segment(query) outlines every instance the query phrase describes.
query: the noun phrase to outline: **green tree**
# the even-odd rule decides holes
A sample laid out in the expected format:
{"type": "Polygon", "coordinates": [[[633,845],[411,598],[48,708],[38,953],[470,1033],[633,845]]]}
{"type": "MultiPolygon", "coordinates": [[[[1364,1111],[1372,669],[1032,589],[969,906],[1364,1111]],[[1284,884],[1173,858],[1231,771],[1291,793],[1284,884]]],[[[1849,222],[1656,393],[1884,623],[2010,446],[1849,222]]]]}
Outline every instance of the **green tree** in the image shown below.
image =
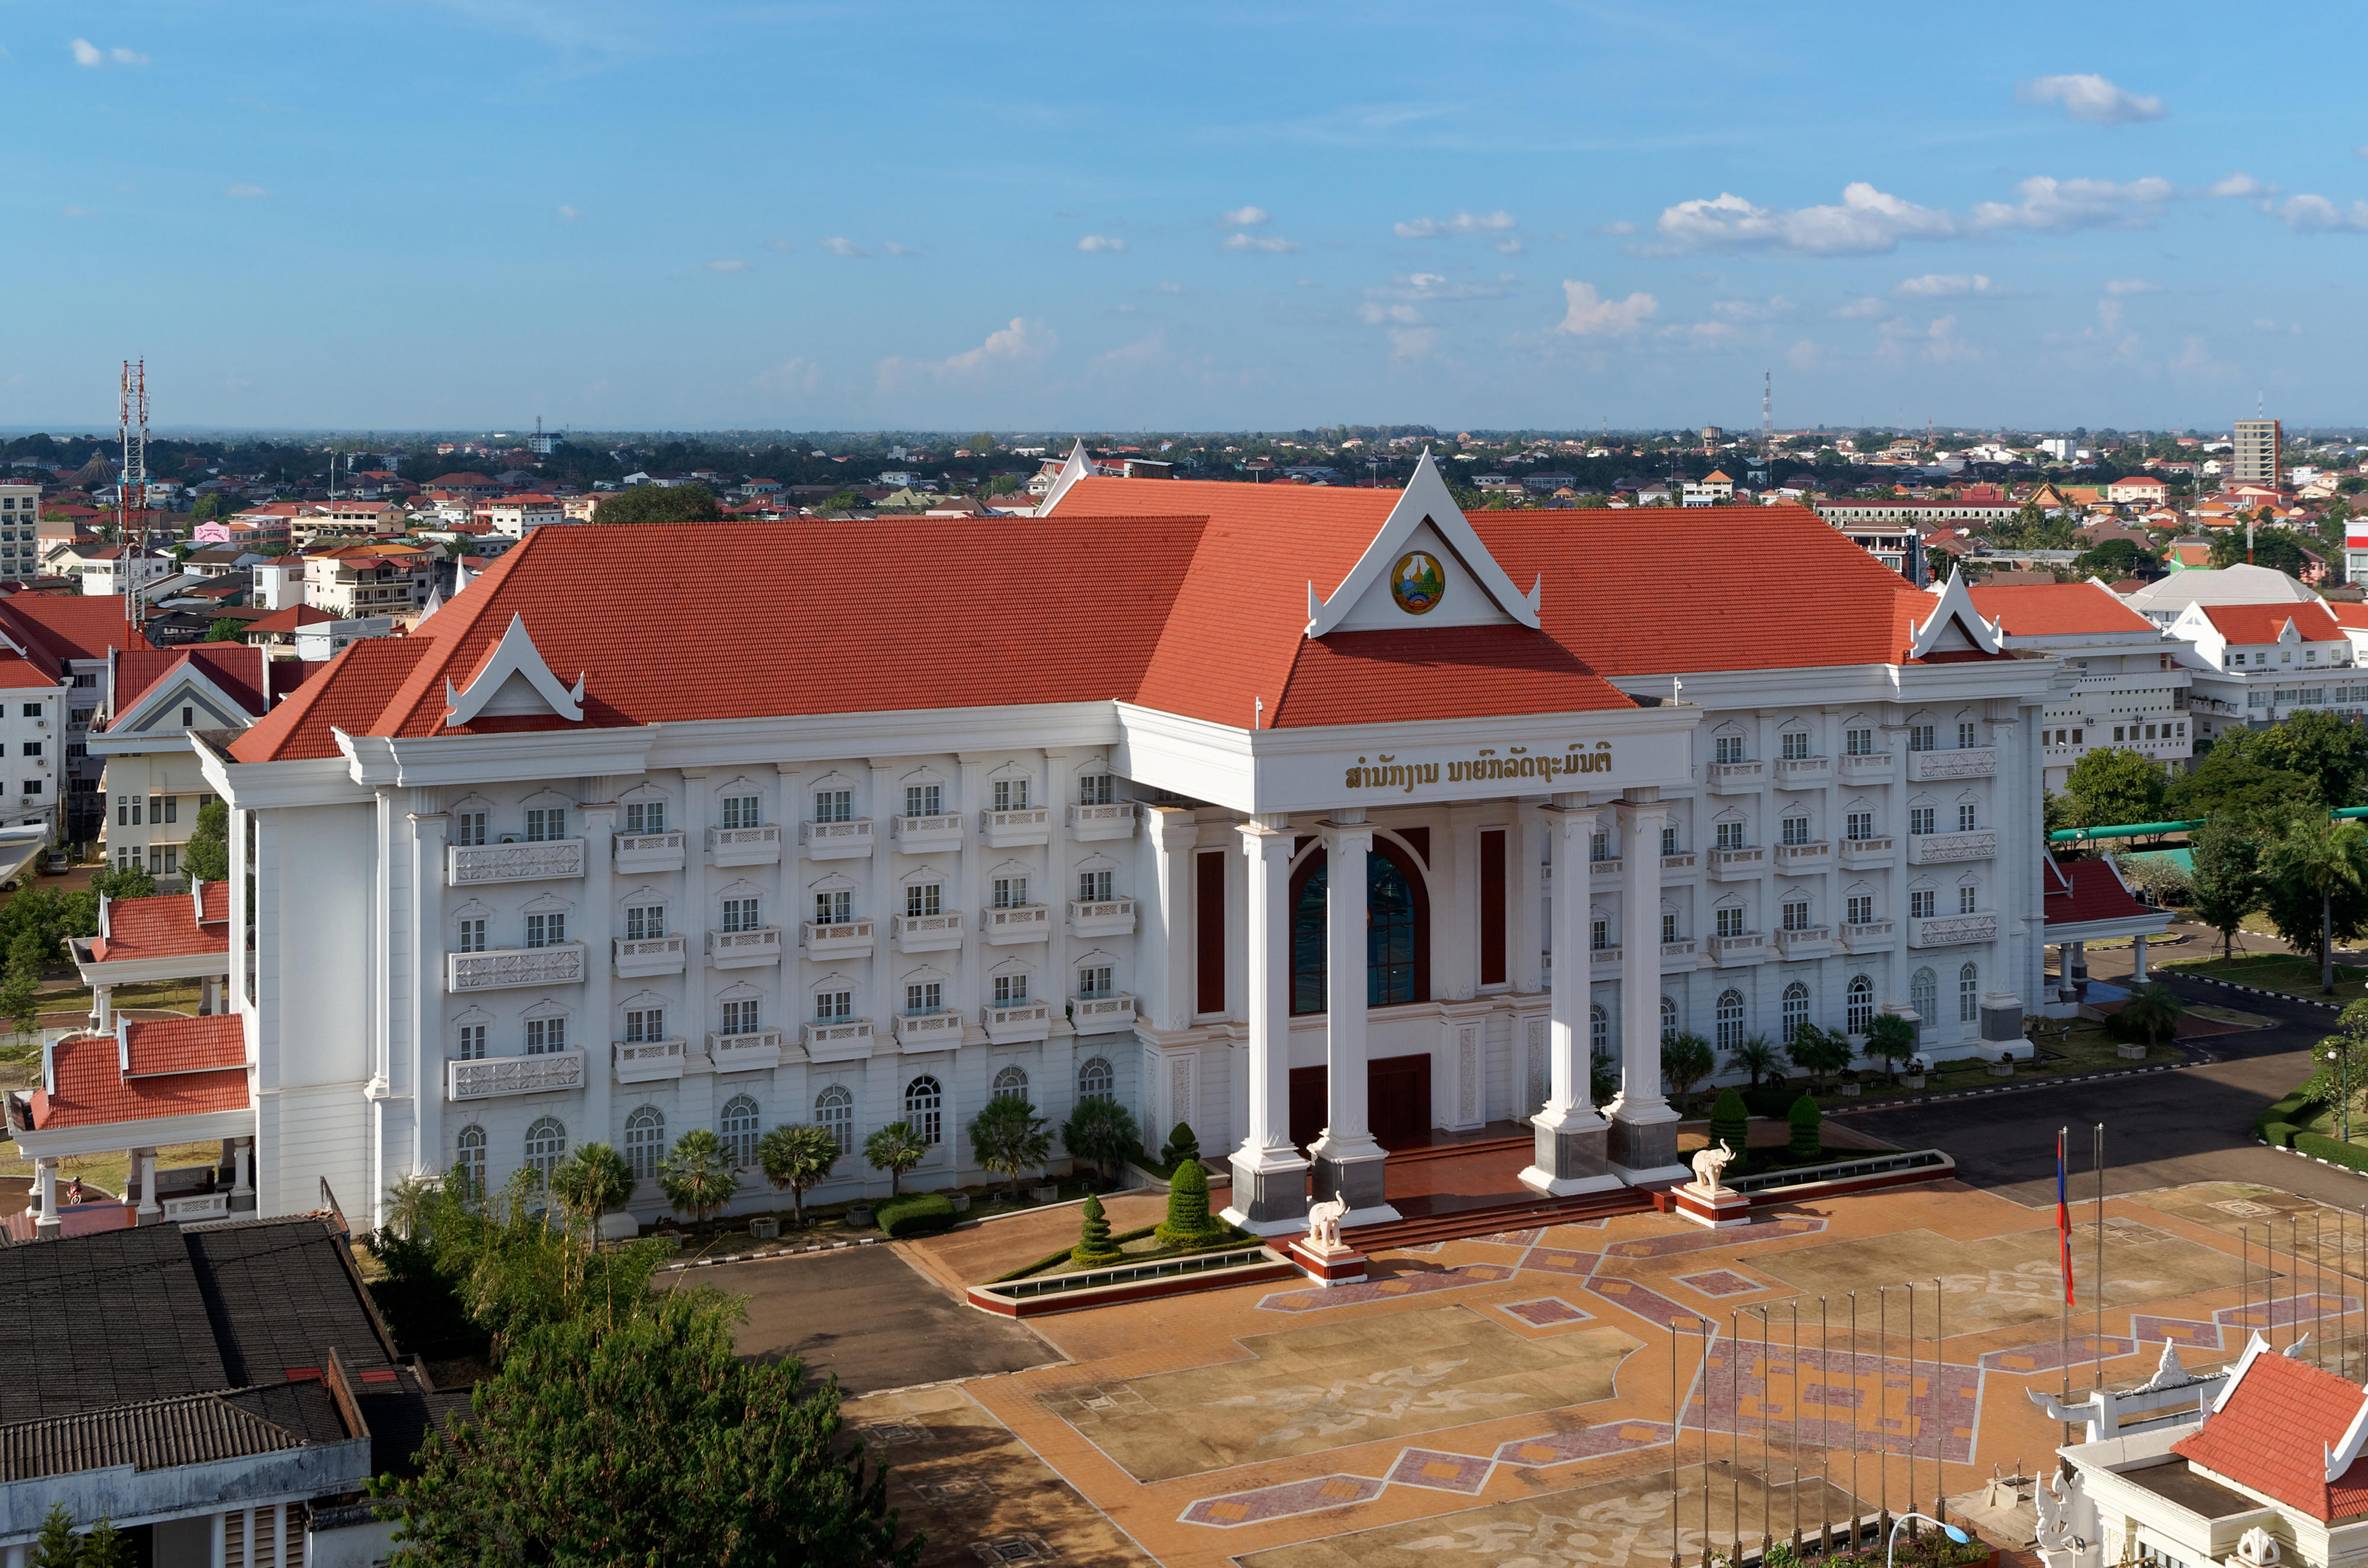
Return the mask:
{"type": "Polygon", "coordinates": [[[1197,1161],[1201,1156],[1197,1135],[1188,1121],[1179,1120],[1172,1129],[1159,1156],[1161,1170],[1171,1172],[1185,1161],[1197,1161]]]}
{"type": "Polygon", "coordinates": [[[81,1543],[78,1568],[134,1568],[137,1557],[130,1539],[113,1526],[109,1519],[103,1516],[81,1543]]]}
{"type": "Polygon", "coordinates": [[[1676,1031],[1664,1035],[1660,1046],[1660,1065],[1666,1091],[1673,1100],[1680,1099],[1714,1070],[1715,1055],[1711,1043],[1697,1033],[1676,1031]]]}
{"type": "Polygon", "coordinates": [[[2143,1034],[2149,1048],[2159,1044],[2164,1034],[2174,1033],[2186,1010],[2183,1001],[2167,985],[2156,981],[2135,988],[2117,1014],[2123,1028],[2143,1034]]]}
{"type": "Polygon", "coordinates": [[[1821,1133],[1822,1112],[1815,1097],[1804,1092],[1793,1101],[1787,1113],[1788,1131],[1787,1156],[1797,1163],[1816,1160],[1822,1154],[1821,1133]]]}
{"type": "Polygon", "coordinates": [[[852,490],[840,490],[814,504],[813,509],[815,514],[825,516],[839,516],[860,510],[865,504],[861,496],[852,490]]]}
{"type": "Polygon", "coordinates": [[[2164,809],[2176,821],[2205,817],[2214,820],[2281,822],[2297,806],[2319,801],[2319,789],[2312,779],[2265,763],[2253,755],[2248,733],[2240,732],[2216,741],[2202,755],[2192,770],[2174,779],[2167,790],[2164,809]]]}
{"type": "Polygon", "coordinates": [[[195,881],[219,882],[228,879],[227,804],[218,798],[209,799],[200,808],[180,860],[184,870],[195,881]]]}
{"type": "Polygon", "coordinates": [[[1123,1256],[1122,1250],[1112,1242],[1110,1229],[1103,1208],[1098,1196],[1089,1194],[1081,1209],[1080,1239],[1071,1251],[1071,1262],[1082,1266],[1096,1266],[1116,1262],[1123,1256]]]}
{"type": "Polygon", "coordinates": [[[54,1502],[25,1559],[28,1568],[78,1568],[81,1559],[81,1540],[74,1534],[72,1517],[62,1503],[54,1502]]]}
{"type": "Polygon", "coordinates": [[[1224,1234],[1225,1227],[1210,1210],[1210,1190],[1207,1171],[1196,1159],[1178,1165],[1172,1175],[1165,1221],[1154,1229],[1156,1239],[1165,1247],[1183,1247],[1201,1244],[1224,1234]]]}
{"type": "Polygon", "coordinates": [[[927,1154],[928,1145],[910,1123],[901,1120],[886,1125],[868,1136],[863,1146],[864,1156],[872,1168],[887,1172],[891,1176],[892,1196],[899,1192],[902,1175],[916,1166],[927,1154]]]}
{"type": "Polygon", "coordinates": [[[1748,1142],[1748,1110],[1739,1092],[1731,1085],[1720,1090],[1714,1099],[1710,1115],[1709,1141],[1712,1145],[1724,1145],[1732,1155],[1731,1168],[1736,1174],[1742,1174],[1749,1165],[1748,1142]]]}
{"type": "Polygon", "coordinates": [[[632,1192],[634,1180],[630,1165],[613,1146],[598,1142],[582,1144],[557,1165],[551,1177],[551,1191],[573,1221],[594,1233],[602,1215],[622,1207],[632,1192]]]}
{"type": "Polygon", "coordinates": [[[1050,1157],[1052,1144],[1046,1118],[1037,1114],[1024,1095],[999,1094],[992,1096],[973,1120],[968,1131],[975,1162],[983,1170],[1008,1177],[1012,1196],[1016,1198],[1020,1176],[1040,1170],[1050,1157]]]}
{"type": "Polygon", "coordinates": [[[836,1135],[827,1128],[808,1124],[795,1124],[778,1127],[759,1140],[757,1153],[760,1168],[777,1189],[785,1187],[792,1192],[796,1223],[803,1227],[803,1193],[827,1179],[842,1152],[836,1135]]]}
{"type": "Polygon", "coordinates": [[[1095,1098],[1079,1101],[1060,1130],[1061,1142],[1074,1158],[1085,1161],[1109,1177],[1137,1148],[1137,1133],[1131,1114],[1112,1098],[1095,1098]]]}
{"type": "Polygon", "coordinates": [[[473,1395],[472,1417],[427,1437],[416,1479],[373,1483],[399,1524],[393,1562],[406,1568],[524,1568],[528,1563],[703,1563],[733,1567],[916,1568],[924,1540],[901,1534],[898,1513],[887,1506],[885,1469],[843,1432],[835,1375],[807,1392],[800,1361],[746,1362],[734,1354],[729,1312],[712,1305],[665,1301],[655,1311],[612,1325],[584,1316],[540,1326],[523,1337],[473,1395]]]}
{"type": "Polygon", "coordinates": [[[249,622],[240,619],[224,617],[211,619],[206,642],[243,642],[249,622]]]}
{"type": "Polygon", "coordinates": [[[2302,1086],[2314,1099],[2343,1111],[2342,1100],[2347,1089],[2355,1104],[2368,1088],[2368,999],[2350,1003],[2340,1015],[2336,1031],[2322,1040],[2313,1053],[2315,1074],[2302,1086]]]}
{"type": "Polygon", "coordinates": [[[1618,1056],[1611,1051],[1591,1051],[1588,1065],[1588,1092],[1591,1105],[1598,1106],[1607,1105],[1621,1094],[1622,1084],[1622,1067],[1618,1056]]]}
{"type": "Polygon", "coordinates": [[[695,1222],[702,1223],[724,1208],[741,1187],[722,1141],[710,1129],[697,1128],[684,1134],[658,1165],[659,1186],[675,1210],[690,1211],[695,1222]]]}
{"type": "Polygon", "coordinates": [[[2079,555],[2073,563],[2073,573],[2081,577],[2096,576],[2111,582],[2134,576],[2159,566],[2159,556],[2129,540],[2115,539],[2107,540],[2079,555]]]}
{"type": "Polygon", "coordinates": [[[995,448],[995,442],[991,434],[982,431],[973,436],[966,444],[967,449],[976,456],[991,455],[995,448]]]}
{"type": "Polygon", "coordinates": [[[1914,1057],[1918,1049],[1917,1026],[1896,1014],[1883,1013],[1873,1018],[1866,1034],[1865,1049],[1868,1054],[1884,1062],[1892,1083],[1897,1083],[1900,1066],[1914,1057]]]}
{"type": "Polygon", "coordinates": [[[1763,1074],[1780,1075],[1784,1058],[1782,1054],[1765,1034],[1755,1034],[1742,1040],[1729,1054],[1726,1064],[1728,1072],[1748,1072],[1751,1088],[1759,1088],[1763,1074]]]}
{"type": "Polygon", "coordinates": [[[2368,923],[2368,828],[2356,819],[2332,820],[2316,809],[2295,814],[2283,837],[2264,856],[2263,869],[2268,890],[2268,914],[2283,937],[2298,950],[2315,953],[2320,960],[2322,994],[2333,994],[2332,955],[2336,938],[2355,937],[2368,923]]]}
{"type": "Polygon", "coordinates": [[[2078,827],[2158,822],[2166,790],[2162,766],[2134,750],[2103,746],[2088,752],[2069,771],[2064,790],[2078,827]]]}
{"type": "Polygon", "coordinates": [[[2233,957],[2233,934],[2246,916],[2260,906],[2264,896],[2260,841],[2252,830],[2238,821],[2212,818],[2192,839],[2192,875],[2190,885],[2193,911],[2199,919],[2224,936],[2224,957],[2233,957]]]}
{"type": "Polygon", "coordinates": [[[1818,1081],[1821,1087],[1829,1086],[1834,1077],[1848,1069],[1854,1052],[1846,1035],[1806,1023],[1798,1027],[1785,1051],[1793,1065],[1818,1081]]]}
{"type": "Polygon", "coordinates": [[[607,494],[593,513],[594,522],[598,525],[684,523],[720,520],[723,515],[715,494],[703,484],[694,483],[667,487],[646,483],[607,494]]]}
{"type": "Polygon", "coordinates": [[[2368,778],[2368,724],[2329,710],[2314,709],[2298,712],[2281,723],[2242,733],[2242,744],[2259,762],[2314,782],[2319,801],[2329,810],[2359,803],[2368,778]]]}

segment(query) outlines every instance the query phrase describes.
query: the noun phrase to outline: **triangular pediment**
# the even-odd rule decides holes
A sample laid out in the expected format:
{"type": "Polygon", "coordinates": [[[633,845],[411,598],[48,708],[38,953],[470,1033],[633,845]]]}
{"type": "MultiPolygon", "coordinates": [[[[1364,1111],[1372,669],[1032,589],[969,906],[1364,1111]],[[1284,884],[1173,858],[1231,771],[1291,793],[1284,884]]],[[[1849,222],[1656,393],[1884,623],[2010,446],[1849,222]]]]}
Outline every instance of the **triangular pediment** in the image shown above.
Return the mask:
{"type": "Polygon", "coordinates": [[[1096,475],[1100,472],[1086,453],[1082,440],[1078,437],[1037,508],[1037,516],[1048,516],[1071,486],[1080,479],[1096,475]]]}
{"type": "Polygon", "coordinates": [[[526,630],[521,616],[514,614],[508,626],[465,689],[457,690],[446,680],[446,726],[465,725],[479,717],[553,716],[580,722],[585,682],[580,675],[573,689],[564,685],[547,665],[526,630]]]}
{"type": "Polygon", "coordinates": [[[115,733],[178,733],[186,728],[212,729],[243,728],[256,718],[213,683],[185,668],[176,678],[151,687],[139,698],[126,713],[119,716],[109,727],[115,733]],[[180,710],[185,707],[195,710],[187,726],[181,722],[180,710]]]}
{"type": "Polygon", "coordinates": [[[1995,654],[2004,651],[1997,628],[1984,619],[1975,606],[1961,569],[1953,572],[1930,615],[1918,629],[1908,652],[1910,657],[1923,657],[1937,653],[1974,652],[1995,654]]]}
{"type": "Polygon", "coordinates": [[[1328,598],[1319,599],[1311,582],[1306,635],[1315,639],[1340,630],[1406,630],[1423,627],[1508,623],[1538,628],[1543,581],[1525,595],[1494,559],[1452,497],[1427,450],[1398,500],[1368,547],[1328,598]]]}

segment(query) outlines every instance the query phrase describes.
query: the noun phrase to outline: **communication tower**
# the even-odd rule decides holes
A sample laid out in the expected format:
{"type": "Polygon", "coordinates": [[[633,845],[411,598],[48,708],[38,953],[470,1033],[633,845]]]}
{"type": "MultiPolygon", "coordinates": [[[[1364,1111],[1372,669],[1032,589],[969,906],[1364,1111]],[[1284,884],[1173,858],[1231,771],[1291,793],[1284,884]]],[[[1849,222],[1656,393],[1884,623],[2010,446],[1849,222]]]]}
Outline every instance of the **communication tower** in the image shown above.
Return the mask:
{"type": "Polygon", "coordinates": [[[122,362],[120,412],[123,461],[119,480],[119,542],[124,552],[126,619],[136,638],[141,632],[143,619],[138,562],[146,556],[145,517],[148,485],[145,457],[149,436],[149,399],[144,386],[144,359],[122,362]],[[131,515],[136,493],[142,519],[135,534],[131,515]]]}

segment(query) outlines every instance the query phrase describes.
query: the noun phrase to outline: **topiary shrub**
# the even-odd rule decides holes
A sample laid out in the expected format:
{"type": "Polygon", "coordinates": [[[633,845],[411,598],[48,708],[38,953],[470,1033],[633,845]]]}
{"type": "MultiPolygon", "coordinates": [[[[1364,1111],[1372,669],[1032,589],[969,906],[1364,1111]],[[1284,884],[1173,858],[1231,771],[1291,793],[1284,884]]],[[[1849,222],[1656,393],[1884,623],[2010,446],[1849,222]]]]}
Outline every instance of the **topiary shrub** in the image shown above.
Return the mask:
{"type": "Polygon", "coordinates": [[[1159,1155],[1160,1168],[1164,1173],[1173,1173],[1187,1162],[1197,1163],[1201,1157],[1197,1136],[1188,1122],[1179,1120],[1172,1130],[1159,1155]]]}
{"type": "Polygon", "coordinates": [[[1786,1114],[1789,1126],[1788,1156],[1794,1161],[1813,1161],[1822,1154],[1821,1133],[1822,1112],[1812,1096],[1804,1092],[1793,1103],[1786,1114]]]}
{"type": "Polygon", "coordinates": [[[1770,1083],[1755,1087],[1747,1087],[1739,1091],[1748,1112],[1750,1116],[1774,1119],[1787,1116],[1795,1095],[1780,1083],[1770,1083]]]}
{"type": "Polygon", "coordinates": [[[1713,1105],[1710,1119],[1710,1139],[1713,1143],[1725,1145],[1733,1156],[1728,1171],[1740,1175],[1748,1166],[1748,1112],[1742,1096],[1733,1086],[1721,1089],[1713,1105]]]}
{"type": "Polygon", "coordinates": [[[1166,1221],[1155,1229],[1155,1236],[1164,1247],[1185,1247],[1212,1240],[1222,1234],[1225,1226],[1209,1211],[1209,1184],[1206,1171],[1195,1158],[1176,1166],[1168,1197],[1166,1221]]]}
{"type": "Polygon", "coordinates": [[[1073,1262],[1081,1266],[1105,1265],[1121,1261],[1124,1254],[1113,1241],[1104,1209],[1098,1196],[1089,1195],[1082,1208],[1080,1239],[1069,1255],[1073,1262]]]}
{"type": "Polygon", "coordinates": [[[951,1200],[940,1193],[902,1195],[880,1203],[874,1210],[874,1221],[880,1230],[891,1239],[945,1229],[958,1218],[951,1200]]]}
{"type": "Polygon", "coordinates": [[[2368,1170],[2368,1151],[2315,1131],[2296,1131],[2291,1134],[2291,1146],[2297,1151],[2353,1170],[2368,1170]]]}

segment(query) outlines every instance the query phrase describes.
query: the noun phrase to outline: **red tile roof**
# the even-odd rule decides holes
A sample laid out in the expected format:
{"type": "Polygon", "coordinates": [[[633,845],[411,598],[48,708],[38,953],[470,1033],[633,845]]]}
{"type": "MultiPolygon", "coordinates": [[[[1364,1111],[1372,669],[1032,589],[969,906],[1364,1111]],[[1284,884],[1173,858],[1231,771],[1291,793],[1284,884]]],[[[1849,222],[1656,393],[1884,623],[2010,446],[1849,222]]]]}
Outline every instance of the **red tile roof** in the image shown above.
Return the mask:
{"type": "Polygon", "coordinates": [[[2368,630],[2368,603],[2328,602],[2328,608],[2331,616],[2340,627],[2368,630]]]}
{"type": "Polygon", "coordinates": [[[128,710],[143,695],[184,665],[213,684],[244,707],[250,717],[260,717],[268,705],[260,689],[266,674],[263,650],[223,642],[172,650],[132,649],[115,655],[113,708],[119,715],[128,710]]]}
{"type": "Polygon", "coordinates": [[[58,677],[43,670],[28,660],[0,651],[0,688],[54,689],[58,684],[58,677]]]}
{"type": "Polygon", "coordinates": [[[102,660],[109,649],[139,646],[126,623],[123,597],[17,593],[0,598],[0,630],[19,644],[28,645],[37,657],[62,669],[67,660],[102,660]]]}
{"type": "Polygon", "coordinates": [[[247,631],[290,632],[302,626],[324,622],[336,619],[324,610],[306,604],[290,607],[272,613],[250,624],[247,631]]]}
{"type": "Polygon", "coordinates": [[[1969,591],[1978,611],[2010,636],[2085,635],[2119,631],[2155,631],[2155,625],[2090,584],[1974,585],[1969,591]]]}
{"type": "Polygon", "coordinates": [[[2338,1449],[2368,1394],[2350,1381],[2281,1354],[2255,1354],[2218,1410],[2170,1450],[2194,1465],[2326,1521],[2351,1518],[2368,1511],[2368,1459],[2357,1460],[2331,1483],[2325,1479],[2328,1451],[2338,1449]]]}
{"type": "MultiPolygon", "coordinates": [[[[61,1040],[51,1049],[56,1091],[37,1087],[29,1097],[30,1121],[37,1131],[245,1108],[250,1104],[246,1074],[243,1066],[166,1072],[148,1076],[126,1076],[120,1069],[118,1040],[110,1036],[82,1036],[61,1040]]],[[[188,1021],[227,1032],[240,1027],[235,1014],[188,1021]]],[[[209,1060],[192,1050],[192,1058],[209,1060]]]]}
{"type": "Polygon", "coordinates": [[[239,1068],[245,1065],[244,1030],[239,1017],[233,1014],[127,1021],[124,1027],[130,1076],[143,1077],[239,1068]]]}
{"type": "Polygon", "coordinates": [[[201,884],[206,913],[201,925],[190,894],[179,893],[108,901],[105,936],[90,940],[93,961],[108,962],[228,952],[229,885],[224,881],[201,884]]]}
{"type": "Polygon", "coordinates": [[[2229,643],[2244,645],[2265,644],[2277,642],[2288,619],[2292,619],[2297,635],[2305,642],[2343,641],[2342,631],[2323,603],[2308,602],[2248,605],[2206,605],[2199,606],[2229,643]]]}
{"type": "Polygon", "coordinates": [[[2145,904],[2130,892],[2110,861],[2100,858],[2057,861],[2051,858],[2043,863],[2044,925],[2053,926],[2137,918],[2163,913],[2145,904]]]}

